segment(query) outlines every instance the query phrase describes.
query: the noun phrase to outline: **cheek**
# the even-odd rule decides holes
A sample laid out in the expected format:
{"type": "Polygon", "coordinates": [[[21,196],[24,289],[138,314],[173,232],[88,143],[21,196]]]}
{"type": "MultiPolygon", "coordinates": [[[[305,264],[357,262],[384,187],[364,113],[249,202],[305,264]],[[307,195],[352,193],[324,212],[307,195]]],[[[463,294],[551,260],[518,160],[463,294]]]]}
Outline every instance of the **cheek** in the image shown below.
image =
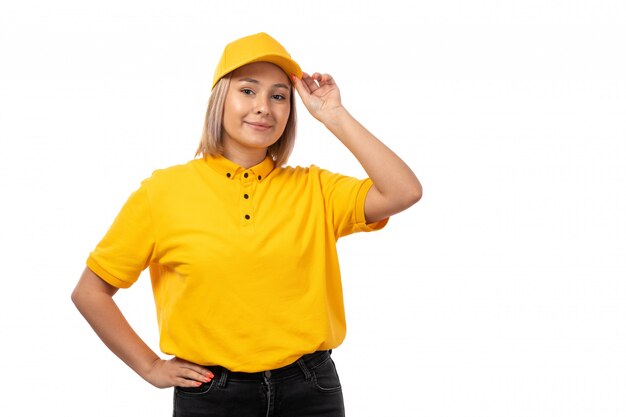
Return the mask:
{"type": "Polygon", "coordinates": [[[225,104],[223,114],[223,128],[233,128],[240,124],[241,116],[241,105],[232,100],[225,104]]]}
{"type": "Polygon", "coordinates": [[[287,109],[281,109],[279,113],[276,116],[277,122],[282,126],[283,130],[288,121],[289,118],[290,110],[288,106],[287,109]]]}
{"type": "Polygon", "coordinates": [[[245,106],[248,105],[248,101],[239,94],[238,95],[238,91],[229,91],[225,98],[224,105],[224,113],[227,113],[231,116],[236,116],[240,114],[245,111],[245,106]]]}
{"type": "Polygon", "coordinates": [[[233,99],[230,99],[225,102],[224,109],[224,117],[228,117],[231,118],[235,117],[239,114],[241,113],[241,105],[238,101],[233,99]]]}

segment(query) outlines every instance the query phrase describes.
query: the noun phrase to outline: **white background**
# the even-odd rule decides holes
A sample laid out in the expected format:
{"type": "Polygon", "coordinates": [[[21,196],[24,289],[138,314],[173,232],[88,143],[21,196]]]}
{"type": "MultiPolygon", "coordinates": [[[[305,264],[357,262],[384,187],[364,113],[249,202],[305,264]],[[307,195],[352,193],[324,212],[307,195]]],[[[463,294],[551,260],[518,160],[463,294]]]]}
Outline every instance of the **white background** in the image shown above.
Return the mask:
{"type": "MultiPolygon", "coordinates": [[[[343,1],[328,2],[264,1],[4,1],[0,7],[0,252],[1,388],[0,415],[127,416],[171,416],[172,390],[158,390],[145,383],[107,350],[72,305],[69,297],[90,253],[127,197],[152,170],[192,160],[198,142],[214,68],[227,41],[264,30],[282,42],[306,71],[330,72],[339,83],[346,108],[410,164],[424,185],[424,197],[417,205],[393,218],[383,232],[353,235],[340,241],[348,330],[346,342],[333,354],[342,380],[348,416],[623,417],[626,413],[626,153],[626,5],[618,0],[343,1]]],[[[290,164],[311,165],[361,177],[364,171],[334,137],[308,115],[299,101],[299,137],[290,164]]],[[[149,279],[145,273],[136,286],[115,296],[131,323],[155,350],[158,346],[149,279]]]]}

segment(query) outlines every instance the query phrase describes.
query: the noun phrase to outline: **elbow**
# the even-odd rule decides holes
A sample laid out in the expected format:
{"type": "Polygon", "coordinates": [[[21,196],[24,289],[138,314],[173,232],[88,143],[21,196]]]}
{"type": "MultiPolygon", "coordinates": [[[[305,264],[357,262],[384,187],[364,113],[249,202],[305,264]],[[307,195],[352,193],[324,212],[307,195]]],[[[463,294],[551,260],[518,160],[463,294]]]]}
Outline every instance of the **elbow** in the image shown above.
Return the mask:
{"type": "Polygon", "coordinates": [[[365,202],[366,208],[366,218],[368,223],[384,219],[407,209],[419,201],[422,197],[423,191],[420,183],[417,181],[410,185],[405,185],[394,190],[393,195],[384,195],[377,189],[371,194],[373,197],[365,202]]]}
{"type": "Polygon", "coordinates": [[[80,306],[81,296],[80,292],[78,288],[75,288],[72,292],[70,297],[72,302],[75,306],[77,308],[80,310],[80,306]]]}
{"type": "Polygon", "coordinates": [[[393,209],[391,210],[391,214],[395,214],[403,211],[409,208],[418,202],[422,197],[423,192],[421,185],[419,182],[414,186],[408,187],[396,196],[395,200],[392,204],[393,209]]]}
{"type": "Polygon", "coordinates": [[[422,197],[423,193],[423,189],[420,183],[418,185],[413,191],[411,195],[412,199],[412,205],[420,201],[422,197]]]}
{"type": "Polygon", "coordinates": [[[422,195],[422,188],[420,184],[419,186],[412,188],[404,190],[400,195],[398,195],[395,201],[391,207],[393,207],[390,214],[395,214],[403,211],[409,208],[415,204],[421,199],[422,195]]]}
{"type": "Polygon", "coordinates": [[[406,209],[417,203],[421,199],[423,194],[423,190],[421,185],[418,181],[413,188],[412,187],[406,191],[405,196],[406,200],[405,201],[406,205],[406,209]]]}
{"type": "Polygon", "coordinates": [[[87,289],[79,283],[74,289],[71,294],[70,298],[72,302],[78,311],[82,313],[85,307],[89,305],[89,295],[87,289]]]}

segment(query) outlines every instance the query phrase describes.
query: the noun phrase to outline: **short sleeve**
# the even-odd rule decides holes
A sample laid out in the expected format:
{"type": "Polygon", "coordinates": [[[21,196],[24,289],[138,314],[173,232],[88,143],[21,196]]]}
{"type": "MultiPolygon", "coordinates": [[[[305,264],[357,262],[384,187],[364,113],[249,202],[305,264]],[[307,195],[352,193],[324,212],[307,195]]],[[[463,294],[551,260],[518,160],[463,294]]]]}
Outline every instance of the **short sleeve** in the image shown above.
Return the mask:
{"type": "Polygon", "coordinates": [[[153,256],[155,243],[151,213],[146,182],[145,180],[139,189],[132,193],[126,202],[103,238],[89,256],[86,263],[91,270],[108,283],[119,288],[126,288],[130,286],[136,281],[143,270],[149,266],[153,256]]]}
{"type": "Polygon", "coordinates": [[[320,170],[320,179],[327,209],[332,219],[333,227],[337,238],[357,232],[368,232],[382,229],[388,223],[388,218],[372,223],[367,223],[365,217],[365,200],[368,192],[373,184],[369,178],[365,179],[359,179],[352,177],[334,173],[324,170],[320,170]]]}

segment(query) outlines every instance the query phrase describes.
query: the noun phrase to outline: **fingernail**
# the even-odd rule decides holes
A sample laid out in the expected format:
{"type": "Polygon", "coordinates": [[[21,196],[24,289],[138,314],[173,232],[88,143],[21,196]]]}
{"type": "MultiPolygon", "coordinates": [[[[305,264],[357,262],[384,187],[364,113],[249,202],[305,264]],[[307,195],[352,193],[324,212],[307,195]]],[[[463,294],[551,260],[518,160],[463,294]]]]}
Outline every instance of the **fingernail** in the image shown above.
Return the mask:
{"type": "Polygon", "coordinates": [[[195,384],[198,388],[201,384],[202,386],[202,382],[196,381],[195,384]]]}

